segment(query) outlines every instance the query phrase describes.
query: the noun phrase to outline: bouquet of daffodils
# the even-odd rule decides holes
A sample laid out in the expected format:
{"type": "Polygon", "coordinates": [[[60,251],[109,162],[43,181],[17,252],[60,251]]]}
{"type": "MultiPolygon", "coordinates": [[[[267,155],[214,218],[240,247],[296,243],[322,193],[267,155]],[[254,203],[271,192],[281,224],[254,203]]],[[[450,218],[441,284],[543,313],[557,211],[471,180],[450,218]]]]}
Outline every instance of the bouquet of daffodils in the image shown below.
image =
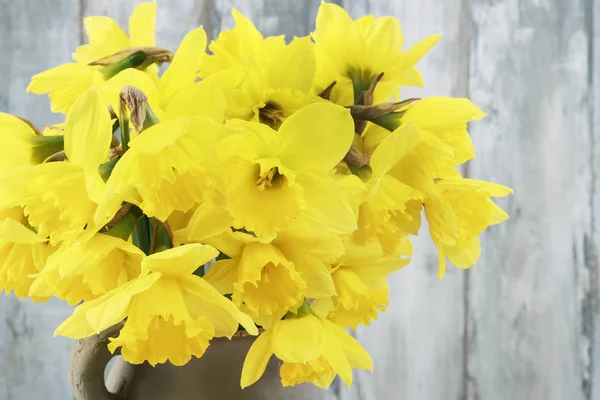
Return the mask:
{"type": "Polygon", "coordinates": [[[470,100],[445,97],[399,100],[399,86],[423,86],[416,64],[440,37],[431,35],[405,52],[399,22],[391,17],[351,19],[341,7],[323,2],[319,9],[314,33],[286,43],[283,36],[263,37],[250,21],[234,9],[235,28],[222,32],[210,45],[202,27],[187,33],[175,54],[154,44],[156,3],[142,3],[131,14],[128,36],[110,17],[91,17],[84,19],[89,43],[74,50],[73,61],[33,76],[28,91],[50,96],[52,111],[66,115],[64,123],[48,126],[42,132],[25,119],[0,113],[0,289],[40,301],[54,296],[78,307],[55,333],[72,338],[86,338],[119,323],[123,327],[108,345],[111,352],[119,351],[128,362],[185,364],[193,357],[201,357],[213,338],[241,334],[258,335],[246,357],[241,377],[242,388],[258,381],[273,354],[281,361],[280,373],[283,386],[307,382],[326,388],[337,375],[350,386],[353,368],[372,370],[372,360],[346,329],[369,324],[388,304],[387,275],[406,266],[413,251],[409,236],[418,234],[423,213],[439,255],[439,278],[444,275],[447,259],[458,268],[471,268],[480,257],[479,233],[508,217],[490,198],[508,195],[511,189],[494,183],[463,178],[457,167],[475,156],[466,123],[485,116],[470,100]]]}

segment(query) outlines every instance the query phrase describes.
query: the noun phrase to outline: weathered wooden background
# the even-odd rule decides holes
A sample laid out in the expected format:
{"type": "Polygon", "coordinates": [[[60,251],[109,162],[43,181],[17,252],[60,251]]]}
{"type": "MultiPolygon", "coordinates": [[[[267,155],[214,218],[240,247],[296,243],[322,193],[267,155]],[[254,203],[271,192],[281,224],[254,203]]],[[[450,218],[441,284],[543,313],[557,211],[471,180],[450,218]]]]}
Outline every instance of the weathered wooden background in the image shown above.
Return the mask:
{"type": "MultiPolygon", "coordinates": [[[[368,13],[399,17],[409,44],[431,33],[443,32],[443,40],[420,64],[427,87],[409,94],[467,96],[487,112],[488,118],[470,128],[479,157],[465,168],[467,176],[499,181],[515,188],[516,195],[502,202],[513,219],[485,234],[483,260],[471,271],[451,270],[441,282],[436,279],[436,253],[426,238],[417,240],[417,253],[411,266],[392,277],[392,306],[378,321],[356,333],[375,359],[375,374],[359,373],[353,388],[334,387],[339,400],[435,399],[468,400],[577,400],[600,399],[600,319],[598,315],[598,236],[595,224],[600,207],[598,171],[600,167],[600,111],[593,103],[600,94],[600,37],[595,22],[600,24],[600,0],[339,0],[355,18],[368,13]]],[[[29,117],[39,124],[60,121],[59,116],[50,114],[47,98],[24,93],[31,75],[69,60],[71,51],[84,40],[82,17],[89,15],[110,15],[125,25],[136,0],[0,0],[0,110],[29,117]]],[[[51,337],[54,329],[70,310],[59,302],[36,304],[0,297],[0,400],[69,399],[66,369],[70,341],[51,337]]],[[[319,0],[159,0],[158,44],[174,50],[186,31],[202,23],[212,39],[222,29],[233,25],[229,9],[235,7],[251,17],[264,34],[306,35],[313,27],[319,0]]]]}

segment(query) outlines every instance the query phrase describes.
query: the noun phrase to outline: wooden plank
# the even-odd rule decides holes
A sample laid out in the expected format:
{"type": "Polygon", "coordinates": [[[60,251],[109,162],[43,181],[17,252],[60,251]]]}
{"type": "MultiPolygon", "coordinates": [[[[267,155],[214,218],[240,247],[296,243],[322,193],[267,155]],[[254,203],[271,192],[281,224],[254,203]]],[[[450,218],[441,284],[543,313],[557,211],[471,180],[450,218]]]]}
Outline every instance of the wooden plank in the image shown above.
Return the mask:
{"type": "Polygon", "coordinates": [[[586,31],[586,13],[592,12],[583,0],[563,1],[471,0],[472,30],[469,91],[471,97],[489,116],[483,122],[474,124],[472,132],[479,158],[470,165],[470,176],[500,182],[515,188],[515,195],[498,203],[506,208],[512,219],[484,235],[482,243],[484,250],[480,263],[471,273],[471,299],[469,377],[469,399],[591,399],[592,312],[595,294],[591,281],[597,274],[592,196],[596,184],[591,165],[594,146],[589,124],[590,76],[588,54],[589,37],[586,31]]]}
{"type": "MultiPolygon", "coordinates": [[[[0,0],[0,51],[3,61],[3,67],[0,71],[0,111],[25,116],[37,124],[61,122],[62,116],[51,114],[48,98],[24,92],[31,76],[53,66],[69,61],[71,52],[78,44],[78,11],[77,2],[70,0],[55,0],[23,1],[0,0]]],[[[72,342],[64,338],[53,338],[53,331],[70,313],[70,309],[63,302],[33,303],[10,296],[0,298],[0,399],[67,399],[70,393],[67,375],[67,362],[72,342]]]]}
{"type": "Polygon", "coordinates": [[[588,263],[591,268],[591,280],[589,293],[593,294],[583,315],[592,321],[584,331],[592,338],[591,356],[590,360],[592,367],[590,390],[590,399],[600,399],[600,303],[599,299],[600,277],[600,271],[598,263],[600,244],[597,227],[597,220],[600,214],[600,196],[598,196],[600,185],[599,179],[600,163],[600,28],[596,25],[600,18],[600,0],[593,0],[587,4],[591,7],[586,9],[586,27],[589,35],[588,68],[591,98],[591,110],[592,154],[592,174],[593,178],[592,193],[592,217],[591,240],[589,240],[588,263]]]}
{"type": "MultiPolygon", "coordinates": [[[[375,366],[373,374],[358,372],[355,384],[351,389],[341,388],[340,397],[345,400],[428,399],[460,399],[463,394],[464,291],[465,272],[451,268],[442,281],[437,280],[437,253],[428,235],[427,225],[423,225],[421,236],[415,239],[415,255],[410,265],[390,277],[391,304],[387,312],[371,325],[357,331],[357,337],[373,356],[375,366]]],[[[418,64],[425,81],[425,89],[404,89],[402,97],[441,95],[465,96],[468,72],[467,1],[449,2],[441,0],[429,0],[417,2],[392,2],[380,0],[344,1],[345,6],[355,19],[369,13],[376,16],[391,15],[400,20],[408,46],[433,33],[443,33],[442,41],[418,64]]]]}

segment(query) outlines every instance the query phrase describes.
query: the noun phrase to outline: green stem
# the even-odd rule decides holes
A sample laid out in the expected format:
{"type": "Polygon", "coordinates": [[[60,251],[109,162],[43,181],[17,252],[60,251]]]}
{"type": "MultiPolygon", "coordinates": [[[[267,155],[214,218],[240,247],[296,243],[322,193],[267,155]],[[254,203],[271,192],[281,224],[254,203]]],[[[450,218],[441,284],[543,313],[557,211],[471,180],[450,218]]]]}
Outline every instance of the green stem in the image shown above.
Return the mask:
{"type": "Polygon", "coordinates": [[[118,118],[117,121],[116,119],[112,126],[112,133],[114,134],[117,130],[118,128],[119,130],[120,122],[118,118]]]}
{"type": "Polygon", "coordinates": [[[144,64],[147,57],[146,53],[140,50],[119,61],[116,62],[103,68],[102,68],[101,72],[106,80],[108,80],[122,71],[129,68],[136,68],[144,64]]]}
{"type": "Polygon", "coordinates": [[[203,277],[205,274],[205,267],[206,266],[202,265],[196,269],[193,273],[193,275],[200,276],[198,277],[203,277]]]}
{"type": "Polygon", "coordinates": [[[402,112],[392,112],[392,113],[373,118],[369,121],[384,128],[392,132],[396,130],[401,124],[400,119],[404,113],[402,112]]]}
{"type": "Polygon", "coordinates": [[[315,315],[315,313],[311,308],[308,302],[305,300],[303,304],[298,308],[295,313],[291,312],[288,312],[285,317],[287,319],[299,318],[310,314],[311,315],[315,315]]]}
{"type": "Polygon", "coordinates": [[[173,247],[171,237],[166,227],[165,223],[153,218],[151,221],[151,224],[154,232],[153,233],[154,244],[152,253],[156,253],[167,250],[173,247]]]}
{"type": "Polygon", "coordinates": [[[129,149],[130,135],[129,124],[129,120],[127,116],[127,111],[126,107],[121,107],[119,116],[119,120],[121,136],[121,142],[123,153],[124,153],[129,149]]]}
{"type": "Polygon", "coordinates": [[[99,173],[104,182],[106,182],[110,176],[112,172],[112,171],[120,158],[121,157],[116,157],[99,166],[99,173]]]}
{"type": "Polygon", "coordinates": [[[64,138],[61,134],[56,136],[33,136],[26,138],[32,146],[32,162],[37,164],[42,162],[52,155],[64,150],[64,138]]]}
{"type": "Polygon", "coordinates": [[[372,174],[372,170],[369,165],[360,166],[356,166],[350,163],[347,163],[348,167],[352,173],[354,175],[358,177],[365,182],[368,181],[372,174]]]}
{"type": "Polygon", "coordinates": [[[120,238],[127,241],[129,237],[132,233],[138,222],[143,215],[141,209],[135,206],[132,206],[126,215],[115,225],[109,229],[106,233],[108,235],[120,238]]]}
{"type": "Polygon", "coordinates": [[[151,231],[150,222],[149,218],[145,215],[143,215],[138,222],[135,227],[132,233],[132,243],[142,250],[146,255],[150,255],[151,239],[151,231]]]}
{"type": "Polygon", "coordinates": [[[157,124],[160,122],[159,120],[151,109],[149,105],[147,103],[146,108],[146,115],[143,123],[142,130],[142,131],[147,129],[152,126],[157,124]]]}
{"type": "Polygon", "coordinates": [[[353,86],[353,90],[354,94],[355,104],[359,102],[361,95],[369,89],[373,80],[376,76],[369,71],[357,70],[350,70],[347,75],[351,79],[353,86]]]}

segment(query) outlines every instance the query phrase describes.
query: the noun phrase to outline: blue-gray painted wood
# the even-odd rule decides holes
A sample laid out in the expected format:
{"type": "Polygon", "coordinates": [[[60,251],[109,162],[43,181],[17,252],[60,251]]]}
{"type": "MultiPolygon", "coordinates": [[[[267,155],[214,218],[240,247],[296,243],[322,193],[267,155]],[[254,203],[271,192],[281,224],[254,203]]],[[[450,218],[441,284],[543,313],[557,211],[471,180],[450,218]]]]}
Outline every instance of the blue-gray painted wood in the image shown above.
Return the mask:
{"type": "MultiPolygon", "coordinates": [[[[79,41],[78,2],[69,0],[0,0],[0,53],[2,60],[0,71],[0,111],[25,116],[37,124],[60,122],[62,117],[51,114],[48,98],[25,93],[30,78],[33,74],[70,60],[71,52],[79,41]]],[[[0,400],[25,399],[67,399],[70,392],[66,370],[68,356],[72,342],[64,338],[53,338],[53,331],[70,313],[69,308],[60,301],[54,300],[47,303],[33,303],[10,296],[0,298],[0,400]]]]}
{"type": "Polygon", "coordinates": [[[479,156],[469,167],[469,176],[498,181],[514,188],[516,194],[500,201],[512,218],[509,222],[493,228],[482,236],[483,255],[478,266],[470,272],[470,308],[468,348],[469,399],[514,400],[539,399],[590,399],[592,382],[593,327],[597,312],[596,293],[597,260],[594,228],[595,170],[594,140],[590,125],[591,106],[590,35],[586,23],[589,3],[579,0],[562,1],[472,0],[470,4],[471,24],[469,96],[489,114],[481,123],[473,124],[472,134],[479,156]]]}

